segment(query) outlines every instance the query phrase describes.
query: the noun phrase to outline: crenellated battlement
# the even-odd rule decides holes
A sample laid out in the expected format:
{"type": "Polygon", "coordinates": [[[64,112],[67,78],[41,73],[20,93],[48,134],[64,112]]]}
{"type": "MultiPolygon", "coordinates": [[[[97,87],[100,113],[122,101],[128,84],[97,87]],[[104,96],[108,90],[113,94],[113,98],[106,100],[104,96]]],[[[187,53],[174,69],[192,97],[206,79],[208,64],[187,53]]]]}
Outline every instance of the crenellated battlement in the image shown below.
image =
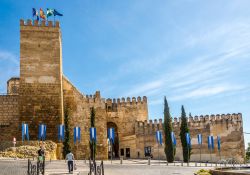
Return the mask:
{"type": "Polygon", "coordinates": [[[135,98],[137,97],[132,97],[132,99],[129,97],[126,98],[126,100],[123,96],[120,100],[120,98],[115,99],[115,98],[113,99],[109,99],[111,98],[106,99],[105,104],[106,102],[106,107],[108,112],[117,112],[117,109],[123,107],[135,107],[139,106],[138,107],[147,105],[147,97],[145,96],[144,95],[141,99],[140,95],[139,97],[135,98]]]}
{"type": "MultiPolygon", "coordinates": [[[[189,127],[194,125],[197,126],[204,126],[207,124],[211,124],[221,122],[233,122],[231,123],[238,122],[242,122],[242,114],[240,113],[237,114],[235,113],[231,114],[221,114],[213,115],[215,114],[209,115],[203,115],[192,117],[187,117],[189,127]]],[[[157,130],[162,130],[163,128],[163,120],[161,119],[157,120],[156,118],[153,122],[153,120],[137,121],[135,126],[137,133],[150,133],[157,130]]],[[[173,123],[173,129],[181,127],[180,126],[181,122],[181,118],[174,117],[173,120],[172,125],[173,123]]]]}
{"type": "Polygon", "coordinates": [[[147,102],[147,97],[145,96],[144,95],[142,99],[139,95],[136,99],[136,97],[131,97],[133,98],[128,97],[125,99],[124,97],[115,99],[115,98],[113,99],[109,98],[105,100],[107,101],[105,101],[107,105],[115,104],[116,105],[127,105],[140,104],[144,103],[145,105],[147,102]]]}
{"type": "MultiPolygon", "coordinates": [[[[231,114],[220,114],[204,115],[196,116],[192,117],[194,116],[187,117],[188,121],[188,123],[195,123],[200,122],[198,123],[205,122],[203,123],[210,122],[214,122],[218,121],[227,120],[242,121],[242,114],[240,113],[237,114],[235,113],[231,114]]],[[[175,117],[174,120],[174,124],[179,123],[181,123],[181,118],[179,118],[175,117]]]]}
{"type": "Polygon", "coordinates": [[[28,19],[26,20],[21,19],[20,22],[20,26],[32,26],[39,27],[37,26],[42,27],[47,27],[60,28],[60,24],[59,21],[54,21],[56,22],[50,21],[41,21],[28,19]]]}

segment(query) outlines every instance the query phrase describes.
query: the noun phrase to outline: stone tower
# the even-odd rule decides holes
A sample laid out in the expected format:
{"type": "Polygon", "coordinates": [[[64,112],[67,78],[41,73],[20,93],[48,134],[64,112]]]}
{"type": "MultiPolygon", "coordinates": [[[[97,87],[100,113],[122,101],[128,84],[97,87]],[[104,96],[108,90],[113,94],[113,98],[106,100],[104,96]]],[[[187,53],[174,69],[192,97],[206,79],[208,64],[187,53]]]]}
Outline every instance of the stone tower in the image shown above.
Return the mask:
{"type": "Polygon", "coordinates": [[[61,35],[59,21],[54,24],[50,20],[46,25],[45,21],[40,22],[28,20],[25,23],[24,20],[20,20],[20,73],[19,96],[20,123],[24,122],[29,124],[30,136],[30,140],[36,140],[38,136],[38,127],[39,123],[47,124],[47,135],[46,139],[57,141],[57,128],[58,124],[63,123],[63,102],[62,79],[62,58],[61,35]]]}

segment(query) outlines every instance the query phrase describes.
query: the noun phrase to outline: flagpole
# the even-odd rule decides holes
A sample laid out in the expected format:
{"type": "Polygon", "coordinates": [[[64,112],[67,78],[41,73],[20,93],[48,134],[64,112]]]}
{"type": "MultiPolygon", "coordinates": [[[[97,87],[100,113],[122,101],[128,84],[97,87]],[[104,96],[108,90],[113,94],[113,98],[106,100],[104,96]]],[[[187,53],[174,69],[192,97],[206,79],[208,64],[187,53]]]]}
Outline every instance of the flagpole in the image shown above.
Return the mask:
{"type": "Polygon", "coordinates": [[[113,152],[113,143],[111,138],[111,163],[112,165],[113,152]]]}
{"type": "Polygon", "coordinates": [[[211,151],[211,146],[210,148],[210,161],[212,164],[212,160],[211,151]]]}
{"type": "Polygon", "coordinates": [[[158,142],[158,159],[160,165],[159,154],[159,140],[158,142]]]}
{"type": "Polygon", "coordinates": [[[200,167],[201,165],[201,143],[199,149],[200,147],[200,167]]]}

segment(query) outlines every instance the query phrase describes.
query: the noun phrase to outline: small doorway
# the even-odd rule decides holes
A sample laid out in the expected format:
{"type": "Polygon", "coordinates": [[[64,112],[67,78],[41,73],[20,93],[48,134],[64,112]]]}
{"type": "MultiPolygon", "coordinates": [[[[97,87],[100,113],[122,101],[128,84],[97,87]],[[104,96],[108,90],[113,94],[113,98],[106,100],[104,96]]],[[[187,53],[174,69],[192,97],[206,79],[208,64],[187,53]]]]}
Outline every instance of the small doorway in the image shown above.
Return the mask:
{"type": "Polygon", "coordinates": [[[118,132],[118,128],[116,124],[112,122],[108,122],[107,125],[107,133],[109,128],[114,128],[115,130],[115,137],[114,144],[111,146],[113,146],[112,149],[111,149],[110,148],[109,151],[108,156],[110,159],[111,155],[111,154],[113,155],[113,158],[119,158],[119,139],[118,132]],[[112,152],[113,152],[112,154],[111,152],[111,151],[112,150],[112,152]]]}
{"type": "Polygon", "coordinates": [[[124,149],[120,149],[120,156],[124,156],[124,149]]]}
{"type": "Polygon", "coordinates": [[[126,148],[126,158],[130,158],[130,148],[126,148]]]}

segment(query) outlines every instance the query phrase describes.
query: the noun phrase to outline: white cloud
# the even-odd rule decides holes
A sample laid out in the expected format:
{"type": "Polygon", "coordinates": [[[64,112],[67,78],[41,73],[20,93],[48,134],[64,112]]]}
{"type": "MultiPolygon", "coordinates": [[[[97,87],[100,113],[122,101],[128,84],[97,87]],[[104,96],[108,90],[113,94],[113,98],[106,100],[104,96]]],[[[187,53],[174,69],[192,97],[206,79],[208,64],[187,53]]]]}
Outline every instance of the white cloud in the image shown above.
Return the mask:
{"type": "Polygon", "coordinates": [[[9,61],[17,65],[19,64],[19,59],[18,61],[17,56],[10,52],[6,51],[1,51],[0,49],[0,63],[4,61],[9,61]]]}
{"type": "Polygon", "coordinates": [[[132,96],[145,94],[146,95],[154,92],[158,92],[158,88],[162,87],[163,83],[162,81],[151,81],[153,82],[149,82],[144,84],[139,84],[133,87],[127,92],[125,92],[125,96],[129,96],[133,95],[132,96]]]}
{"type": "Polygon", "coordinates": [[[0,83],[1,81],[0,88],[0,93],[5,93],[6,91],[6,83],[8,79],[14,76],[19,76],[19,63],[18,59],[16,55],[8,51],[4,51],[0,50],[0,66],[1,64],[0,73],[0,83]]]}
{"type": "Polygon", "coordinates": [[[217,95],[223,93],[225,93],[231,91],[238,91],[243,89],[247,87],[240,86],[226,85],[216,85],[218,86],[203,87],[195,89],[186,93],[184,93],[181,95],[173,96],[169,98],[170,100],[175,101],[187,99],[192,98],[200,98],[210,96],[217,95]]]}

